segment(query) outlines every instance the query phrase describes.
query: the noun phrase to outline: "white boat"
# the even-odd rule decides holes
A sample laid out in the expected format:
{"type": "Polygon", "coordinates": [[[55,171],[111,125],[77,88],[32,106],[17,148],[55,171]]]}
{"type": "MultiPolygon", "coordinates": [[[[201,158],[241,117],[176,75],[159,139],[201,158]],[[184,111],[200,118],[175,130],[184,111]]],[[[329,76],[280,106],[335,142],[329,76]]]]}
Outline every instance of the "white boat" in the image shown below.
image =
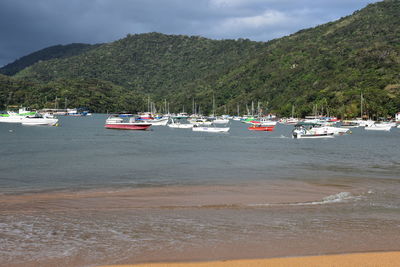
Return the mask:
{"type": "Polygon", "coordinates": [[[53,126],[57,124],[58,123],[58,119],[53,116],[41,115],[37,113],[38,114],[36,114],[32,116],[27,116],[22,119],[21,122],[24,125],[44,125],[53,126]]]}
{"type": "Polygon", "coordinates": [[[192,129],[192,131],[201,132],[212,132],[216,133],[227,132],[230,130],[230,127],[208,127],[198,126],[194,125],[192,129]]]}
{"type": "Polygon", "coordinates": [[[375,121],[371,120],[356,120],[356,121],[360,127],[369,127],[373,125],[374,123],[375,125],[375,121]]]}
{"type": "Polygon", "coordinates": [[[138,120],[135,118],[130,118],[130,123],[136,123],[151,124],[153,126],[166,126],[168,124],[169,118],[152,119],[138,120]]]}
{"type": "Polygon", "coordinates": [[[201,126],[208,126],[212,125],[212,121],[210,121],[205,118],[192,118],[188,120],[189,123],[194,125],[201,126]]]}
{"type": "Polygon", "coordinates": [[[282,119],[283,120],[279,121],[286,125],[294,125],[298,123],[299,121],[299,119],[291,117],[290,118],[282,119]]]}
{"type": "Polygon", "coordinates": [[[211,122],[214,124],[227,124],[229,123],[229,119],[221,118],[217,118],[211,122]]]}
{"type": "Polygon", "coordinates": [[[328,133],[333,133],[335,135],[342,135],[348,133],[350,133],[350,129],[349,128],[345,128],[329,126],[322,126],[321,128],[328,133]]]}
{"type": "Polygon", "coordinates": [[[171,123],[167,125],[168,127],[172,128],[185,129],[189,129],[193,127],[195,125],[191,124],[182,124],[182,123],[178,121],[179,122],[175,122],[172,118],[171,120],[171,123]]]}
{"type": "Polygon", "coordinates": [[[267,118],[264,117],[259,119],[260,125],[265,126],[276,126],[277,122],[278,121],[273,121],[267,118]]]}
{"type": "Polygon", "coordinates": [[[325,138],[331,138],[335,137],[333,132],[329,132],[325,129],[319,125],[310,123],[302,123],[304,124],[299,124],[295,125],[295,128],[292,133],[292,138],[300,139],[304,138],[304,139],[325,138]]]}
{"type": "Polygon", "coordinates": [[[0,114],[0,122],[11,123],[21,123],[22,119],[27,116],[32,116],[36,114],[36,112],[34,112],[26,110],[26,108],[21,108],[17,111],[19,112],[10,111],[6,111],[8,112],[4,114],[0,114]]]}
{"type": "Polygon", "coordinates": [[[391,124],[381,123],[383,124],[376,123],[370,126],[366,127],[365,126],[365,130],[382,131],[391,131],[389,130],[393,127],[392,126],[391,124]]]}

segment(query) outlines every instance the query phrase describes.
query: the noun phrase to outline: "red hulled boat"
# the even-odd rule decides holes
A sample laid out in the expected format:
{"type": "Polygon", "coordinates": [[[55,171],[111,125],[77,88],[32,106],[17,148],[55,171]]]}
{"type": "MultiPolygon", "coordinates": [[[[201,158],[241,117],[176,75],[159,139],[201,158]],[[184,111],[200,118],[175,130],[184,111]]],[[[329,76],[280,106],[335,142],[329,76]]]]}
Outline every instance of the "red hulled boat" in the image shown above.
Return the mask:
{"type": "Polygon", "coordinates": [[[249,127],[248,126],[248,130],[257,131],[272,131],[274,130],[274,126],[264,126],[258,125],[254,125],[249,127]]]}
{"type": "Polygon", "coordinates": [[[125,123],[118,123],[116,124],[105,124],[105,128],[110,129],[131,130],[146,130],[152,125],[150,124],[143,124],[125,123]]]}
{"type": "Polygon", "coordinates": [[[128,122],[123,122],[123,119],[118,117],[111,117],[106,120],[105,128],[110,129],[129,130],[147,130],[151,125],[151,124],[139,122],[140,123],[128,122]]]}

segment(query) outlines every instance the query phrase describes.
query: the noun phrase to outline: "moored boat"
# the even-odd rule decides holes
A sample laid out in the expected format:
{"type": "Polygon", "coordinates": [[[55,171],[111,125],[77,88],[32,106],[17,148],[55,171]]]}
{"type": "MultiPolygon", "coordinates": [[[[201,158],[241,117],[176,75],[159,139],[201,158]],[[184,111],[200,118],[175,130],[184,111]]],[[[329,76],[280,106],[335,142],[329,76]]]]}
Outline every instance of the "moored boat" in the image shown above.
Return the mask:
{"type": "Polygon", "coordinates": [[[38,113],[34,114],[36,115],[28,116],[24,117],[21,121],[22,125],[44,125],[53,126],[57,125],[58,121],[58,119],[53,116],[45,115],[41,115],[38,113]]]}
{"type": "Polygon", "coordinates": [[[216,133],[227,132],[230,130],[230,127],[206,127],[194,125],[192,129],[192,131],[201,132],[212,132],[216,133]]]}
{"type": "Polygon", "coordinates": [[[299,139],[303,138],[307,139],[320,138],[331,138],[335,137],[333,132],[329,132],[318,124],[306,123],[301,123],[303,124],[299,124],[295,125],[295,128],[292,133],[292,138],[299,139]]]}
{"type": "Polygon", "coordinates": [[[266,126],[258,125],[254,125],[249,127],[248,126],[248,130],[255,131],[273,131],[275,127],[273,126],[266,126]]]}
{"type": "Polygon", "coordinates": [[[171,123],[167,125],[168,127],[172,128],[185,129],[189,129],[193,127],[193,124],[184,124],[178,121],[177,122],[173,119],[171,119],[171,123]]]}
{"type": "Polygon", "coordinates": [[[114,117],[112,116],[107,119],[104,127],[108,129],[112,129],[129,130],[146,130],[152,125],[142,122],[138,123],[132,122],[124,122],[122,118],[118,117],[114,117]]]}
{"type": "Polygon", "coordinates": [[[364,129],[370,131],[368,130],[377,131],[390,131],[392,127],[392,124],[386,123],[375,123],[371,125],[364,128],[364,129]]]}
{"type": "Polygon", "coordinates": [[[37,113],[35,112],[29,111],[25,108],[21,108],[17,111],[19,112],[9,111],[5,112],[7,113],[0,114],[0,122],[11,123],[21,123],[22,119],[26,117],[27,116],[33,116],[37,113]]]}

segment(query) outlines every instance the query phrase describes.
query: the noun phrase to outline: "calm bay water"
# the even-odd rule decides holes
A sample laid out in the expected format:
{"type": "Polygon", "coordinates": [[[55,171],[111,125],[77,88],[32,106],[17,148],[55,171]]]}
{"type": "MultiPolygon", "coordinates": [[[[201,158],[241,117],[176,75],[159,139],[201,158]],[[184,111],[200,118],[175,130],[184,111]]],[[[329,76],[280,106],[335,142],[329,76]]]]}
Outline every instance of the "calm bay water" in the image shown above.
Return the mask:
{"type": "Polygon", "coordinates": [[[60,127],[34,127],[0,123],[0,265],[42,266],[58,264],[65,266],[84,266],[104,263],[137,262],[168,260],[193,260],[304,255],[326,253],[400,249],[400,242],[396,238],[400,225],[400,129],[394,129],[390,132],[368,132],[362,129],[353,129],[353,134],[329,139],[299,140],[291,139],[291,126],[277,125],[275,132],[249,132],[244,124],[232,122],[229,134],[196,133],[189,130],[153,126],[151,131],[120,131],[104,129],[105,114],[89,117],[60,117],[60,127]]]}

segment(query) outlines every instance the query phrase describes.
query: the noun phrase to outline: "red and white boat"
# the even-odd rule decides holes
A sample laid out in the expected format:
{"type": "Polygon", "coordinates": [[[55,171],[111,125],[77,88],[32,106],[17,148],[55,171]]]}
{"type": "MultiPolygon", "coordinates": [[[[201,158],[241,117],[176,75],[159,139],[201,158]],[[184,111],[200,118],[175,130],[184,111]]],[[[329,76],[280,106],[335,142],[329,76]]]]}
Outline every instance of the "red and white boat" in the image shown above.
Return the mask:
{"type": "Polygon", "coordinates": [[[257,131],[272,131],[274,130],[274,126],[265,126],[253,124],[255,125],[248,127],[248,130],[257,131]]]}
{"type": "Polygon", "coordinates": [[[110,117],[106,120],[105,127],[105,128],[110,129],[130,130],[146,130],[152,125],[150,124],[145,123],[141,122],[139,123],[131,122],[124,122],[122,118],[118,117],[110,117]]]}

